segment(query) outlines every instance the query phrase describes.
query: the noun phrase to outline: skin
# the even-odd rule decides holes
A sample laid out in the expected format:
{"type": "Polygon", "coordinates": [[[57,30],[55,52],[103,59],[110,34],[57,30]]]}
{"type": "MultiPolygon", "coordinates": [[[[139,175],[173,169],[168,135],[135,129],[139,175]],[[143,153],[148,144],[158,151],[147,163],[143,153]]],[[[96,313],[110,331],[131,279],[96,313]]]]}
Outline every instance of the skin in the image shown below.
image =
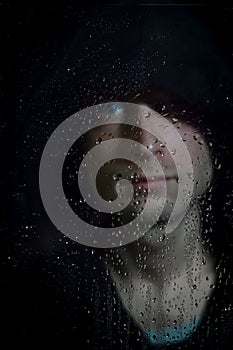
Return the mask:
{"type": "MultiPolygon", "coordinates": [[[[169,218],[170,208],[175,200],[178,186],[176,170],[167,150],[158,143],[153,142],[150,135],[142,133],[138,137],[137,141],[149,147],[161,164],[165,174],[167,190],[167,201],[160,220],[151,230],[138,240],[126,246],[105,250],[105,262],[113,280],[123,306],[137,325],[147,334],[152,331],[160,330],[182,325],[195,324],[195,320],[201,320],[204,313],[210,296],[213,290],[215,279],[214,265],[211,257],[207,255],[201,242],[201,211],[199,205],[199,201],[210,185],[212,177],[211,159],[206,142],[197,129],[184,122],[177,121],[173,124],[177,129],[191,156],[194,174],[194,192],[190,206],[185,213],[182,204],[177,214],[177,219],[182,216],[182,220],[173,232],[166,234],[165,225],[169,218]]],[[[112,134],[116,137],[131,137],[130,132],[125,133],[120,125],[113,130],[108,126],[104,126],[92,133],[91,138],[96,139],[101,136],[101,143],[112,134]]],[[[139,203],[128,210],[125,215],[130,216],[133,212],[140,213],[145,197],[145,185],[141,180],[141,174],[137,173],[139,181],[135,186],[138,192],[137,198],[139,203]]],[[[117,173],[124,174],[127,164],[122,160],[107,167],[105,171],[111,178],[117,173]]],[[[99,181],[99,187],[103,189],[102,197],[112,196],[110,189],[106,185],[106,177],[103,176],[103,182],[99,181]]],[[[132,166],[127,176],[136,171],[132,166]]],[[[109,149],[114,159],[114,149],[109,149]]],[[[171,141],[175,141],[171,133],[171,141]]],[[[188,337],[193,330],[187,332],[188,337]]],[[[182,157],[179,162],[182,164],[182,157]]],[[[165,337],[161,342],[165,342],[165,337]]]]}

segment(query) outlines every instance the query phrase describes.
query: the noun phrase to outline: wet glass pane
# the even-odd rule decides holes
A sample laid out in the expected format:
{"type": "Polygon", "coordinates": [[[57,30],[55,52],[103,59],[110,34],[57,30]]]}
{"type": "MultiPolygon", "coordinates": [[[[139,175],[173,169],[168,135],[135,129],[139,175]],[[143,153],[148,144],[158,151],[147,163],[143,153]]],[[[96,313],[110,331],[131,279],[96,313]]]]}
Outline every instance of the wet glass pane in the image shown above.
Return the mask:
{"type": "Polygon", "coordinates": [[[2,319],[4,326],[3,336],[8,345],[29,346],[74,346],[79,349],[112,350],[139,350],[163,348],[174,349],[230,349],[233,329],[232,272],[233,239],[232,234],[232,171],[231,167],[232,109],[232,8],[225,6],[215,7],[211,4],[157,3],[100,4],[89,7],[66,3],[44,7],[34,4],[2,7],[2,29],[7,56],[2,77],[4,88],[3,94],[1,191],[2,195],[2,319]]]}

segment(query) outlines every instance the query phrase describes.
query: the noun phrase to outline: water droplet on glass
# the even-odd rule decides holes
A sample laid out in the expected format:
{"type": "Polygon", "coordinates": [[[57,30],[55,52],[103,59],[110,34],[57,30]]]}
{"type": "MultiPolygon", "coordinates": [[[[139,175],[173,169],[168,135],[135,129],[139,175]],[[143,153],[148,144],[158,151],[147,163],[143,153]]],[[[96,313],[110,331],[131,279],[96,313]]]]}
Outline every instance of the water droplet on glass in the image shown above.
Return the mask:
{"type": "Polygon", "coordinates": [[[103,139],[99,138],[97,139],[96,140],[96,144],[99,144],[103,141],[101,140],[103,139]]]}
{"type": "Polygon", "coordinates": [[[152,114],[148,111],[147,111],[144,116],[146,117],[144,118],[149,118],[151,115],[152,114]]]}
{"type": "Polygon", "coordinates": [[[113,174],[113,180],[116,180],[114,181],[122,179],[122,174],[120,173],[116,173],[118,174],[113,174]]]}

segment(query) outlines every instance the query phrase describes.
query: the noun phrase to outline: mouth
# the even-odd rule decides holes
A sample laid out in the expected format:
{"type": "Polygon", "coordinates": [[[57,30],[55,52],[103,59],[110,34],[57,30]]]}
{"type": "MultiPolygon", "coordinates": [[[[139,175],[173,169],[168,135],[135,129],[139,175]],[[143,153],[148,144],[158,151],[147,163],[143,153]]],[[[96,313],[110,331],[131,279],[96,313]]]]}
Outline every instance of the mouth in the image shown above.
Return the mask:
{"type": "Polygon", "coordinates": [[[132,181],[134,188],[139,189],[143,189],[148,190],[150,187],[151,189],[160,187],[162,185],[166,185],[166,183],[172,180],[178,181],[177,180],[177,176],[157,176],[149,178],[146,178],[145,176],[141,176],[136,178],[132,181]]]}

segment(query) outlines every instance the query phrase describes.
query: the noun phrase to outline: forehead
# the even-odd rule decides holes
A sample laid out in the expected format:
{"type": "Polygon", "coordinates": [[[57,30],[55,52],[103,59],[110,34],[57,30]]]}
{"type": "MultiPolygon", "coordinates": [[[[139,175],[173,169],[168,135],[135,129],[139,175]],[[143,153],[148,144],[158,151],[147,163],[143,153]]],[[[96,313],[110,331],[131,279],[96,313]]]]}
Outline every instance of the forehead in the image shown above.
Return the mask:
{"type": "MultiPolygon", "coordinates": [[[[115,137],[135,135],[133,136],[140,139],[145,138],[145,137],[149,139],[155,137],[148,132],[139,125],[137,127],[133,125],[125,124],[123,119],[119,119],[119,123],[101,125],[92,129],[88,133],[88,137],[115,137]]],[[[181,121],[176,118],[167,118],[174,126],[181,135],[182,136],[193,134],[200,134],[200,130],[196,127],[190,124],[189,122],[181,121]]]]}

